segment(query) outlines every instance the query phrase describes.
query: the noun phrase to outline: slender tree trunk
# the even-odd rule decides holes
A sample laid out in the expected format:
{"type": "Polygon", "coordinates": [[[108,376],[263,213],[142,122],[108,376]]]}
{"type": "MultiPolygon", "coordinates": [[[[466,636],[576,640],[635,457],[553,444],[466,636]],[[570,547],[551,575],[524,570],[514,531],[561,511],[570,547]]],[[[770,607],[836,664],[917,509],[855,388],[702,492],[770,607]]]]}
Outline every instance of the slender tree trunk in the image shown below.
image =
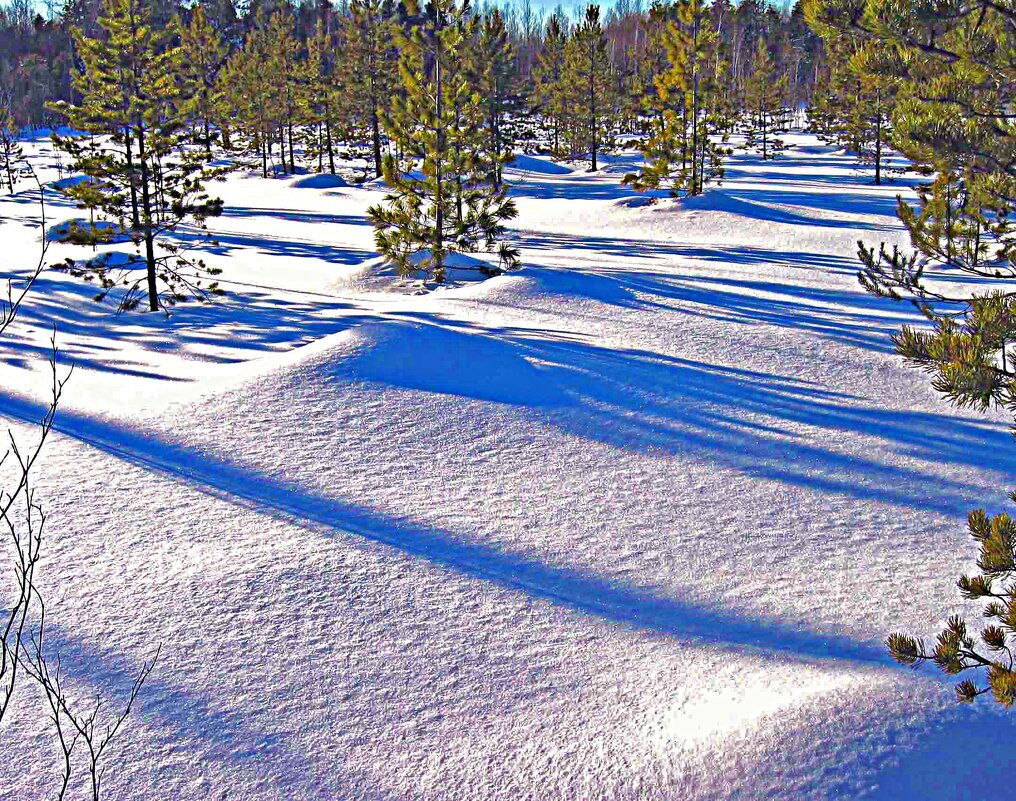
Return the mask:
{"type": "Polygon", "coordinates": [[[699,116],[698,97],[699,77],[696,62],[693,66],[692,121],[692,164],[691,195],[698,195],[701,191],[701,178],[698,168],[699,146],[699,129],[698,120],[699,116]]]}
{"type": "Polygon", "coordinates": [[[597,168],[597,112],[595,94],[595,46],[590,36],[590,67],[589,88],[591,135],[591,170],[595,172],[597,168]]]}
{"type": "Polygon", "coordinates": [[[287,130],[288,138],[288,145],[290,161],[290,173],[295,175],[296,171],[294,150],[293,137],[293,126],[292,117],[290,116],[287,121],[288,131],[287,130]]]}
{"type": "Polygon", "coordinates": [[[875,185],[880,187],[881,183],[882,151],[882,123],[881,100],[880,90],[876,88],[876,130],[875,153],[875,185]]]}
{"type": "Polygon", "coordinates": [[[138,198],[134,170],[133,147],[133,138],[128,126],[125,137],[126,161],[128,172],[129,189],[133,227],[136,229],[140,227],[140,219],[138,198]]]}
{"type": "Polygon", "coordinates": [[[335,175],[335,164],[331,131],[330,120],[326,115],[325,122],[325,144],[327,152],[329,164],[329,170],[331,174],[335,175]]]}
{"type": "Polygon", "coordinates": [[[151,311],[159,311],[156,267],[154,248],[154,238],[149,176],[149,172],[145,150],[145,133],[143,124],[138,123],[138,143],[141,178],[141,197],[143,216],[143,230],[146,258],[149,307],[151,311]]]}
{"type": "Polygon", "coordinates": [[[382,171],[381,137],[377,98],[374,90],[372,82],[370,101],[370,117],[375,177],[381,177],[382,171]]]}
{"type": "Polygon", "coordinates": [[[436,185],[435,200],[436,204],[435,215],[435,249],[433,254],[435,269],[435,280],[442,282],[444,278],[443,228],[444,222],[443,171],[443,159],[445,151],[445,133],[443,115],[443,100],[441,36],[442,28],[439,14],[436,30],[435,45],[436,50],[435,67],[437,133],[436,142],[435,175],[436,185]]]}

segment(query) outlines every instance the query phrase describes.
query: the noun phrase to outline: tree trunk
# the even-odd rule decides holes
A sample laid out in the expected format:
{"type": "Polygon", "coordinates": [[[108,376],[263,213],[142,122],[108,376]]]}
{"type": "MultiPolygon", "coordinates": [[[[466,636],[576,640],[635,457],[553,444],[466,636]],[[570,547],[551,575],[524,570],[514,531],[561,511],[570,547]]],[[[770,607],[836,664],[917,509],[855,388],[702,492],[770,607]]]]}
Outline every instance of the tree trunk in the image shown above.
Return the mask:
{"type": "Polygon", "coordinates": [[[130,197],[133,227],[136,229],[140,227],[140,218],[136,182],[134,179],[134,167],[132,137],[128,126],[125,138],[126,156],[126,161],[128,172],[129,191],[130,197]]]}
{"type": "Polygon", "coordinates": [[[295,175],[296,171],[293,138],[293,128],[292,117],[290,117],[287,122],[288,128],[288,145],[290,161],[290,167],[289,172],[295,175]]]}
{"type": "Polygon", "coordinates": [[[590,67],[589,88],[591,135],[591,169],[594,173],[597,169],[597,113],[595,97],[595,46],[591,37],[590,40],[590,67]]]}
{"type": "Polygon", "coordinates": [[[880,187],[881,183],[882,149],[882,119],[880,90],[876,90],[876,130],[875,153],[875,185],[880,187]]]}
{"type": "Polygon", "coordinates": [[[333,147],[331,132],[330,121],[326,115],[325,122],[325,144],[327,152],[329,165],[329,170],[331,174],[335,175],[335,165],[333,147]]]}
{"type": "Polygon", "coordinates": [[[154,252],[154,238],[148,165],[145,150],[145,134],[143,125],[138,123],[138,138],[139,158],[141,174],[141,198],[143,217],[143,231],[145,247],[149,301],[149,307],[151,311],[158,311],[158,292],[155,257],[154,252]]]}
{"type": "Polygon", "coordinates": [[[377,105],[377,99],[374,92],[372,80],[370,117],[371,125],[373,154],[375,170],[375,177],[380,177],[382,174],[382,163],[381,146],[380,123],[377,105]]]}
{"type": "Polygon", "coordinates": [[[434,250],[432,254],[436,281],[443,282],[444,276],[443,232],[444,218],[443,179],[443,158],[445,151],[445,135],[443,115],[443,98],[441,36],[442,28],[439,14],[436,30],[435,45],[436,51],[435,66],[436,110],[437,128],[435,165],[436,195],[434,250]]]}

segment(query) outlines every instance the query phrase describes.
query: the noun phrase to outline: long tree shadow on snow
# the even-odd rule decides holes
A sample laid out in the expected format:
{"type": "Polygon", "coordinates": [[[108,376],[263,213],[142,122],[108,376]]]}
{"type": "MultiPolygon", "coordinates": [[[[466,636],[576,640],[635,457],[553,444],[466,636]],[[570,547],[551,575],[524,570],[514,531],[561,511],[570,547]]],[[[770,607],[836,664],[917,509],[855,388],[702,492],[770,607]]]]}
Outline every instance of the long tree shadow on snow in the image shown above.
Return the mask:
{"type": "Polygon", "coordinates": [[[419,312],[404,312],[379,325],[373,345],[354,360],[338,360],[326,368],[335,379],[513,405],[573,435],[635,452],[682,455],[729,466],[744,474],[853,498],[957,515],[996,490],[1016,468],[1016,460],[1004,425],[949,415],[879,408],[864,400],[793,377],[704,363],[643,350],[603,348],[568,336],[534,329],[489,328],[419,312]],[[990,485],[929,475],[922,463],[980,468],[994,476],[990,485]],[[852,439],[865,442],[851,454],[835,446],[852,439]],[[422,352],[442,355],[424,363],[417,355],[422,352]],[[886,451],[886,460],[866,455],[874,450],[886,451]]]}
{"type": "MultiPolygon", "coordinates": [[[[191,303],[179,305],[169,319],[164,314],[117,313],[112,304],[93,302],[94,287],[83,282],[54,280],[45,274],[35,283],[33,300],[19,311],[19,326],[48,330],[57,329],[62,361],[98,371],[169,380],[167,376],[149,371],[123,353],[135,348],[153,352],[196,352],[201,360],[227,362],[242,360],[244,350],[252,356],[320,338],[376,318],[360,310],[354,302],[304,295],[277,298],[271,291],[252,288],[232,292],[207,304],[191,303]],[[230,357],[209,355],[207,348],[227,346],[239,353],[230,357]]],[[[45,361],[52,355],[47,346],[18,338],[16,329],[0,343],[0,354],[10,363],[28,365],[45,361]]]]}
{"type": "MultiPolygon", "coordinates": [[[[513,240],[525,251],[552,254],[560,249],[586,251],[618,258],[660,260],[687,259],[699,260],[726,265],[772,266],[856,275],[859,267],[857,260],[835,255],[805,251],[788,251],[746,246],[722,245],[712,246],[671,241],[635,241],[626,238],[593,234],[579,234],[544,231],[521,231],[513,234],[513,240]]],[[[638,274],[638,270],[620,266],[615,272],[626,271],[638,274]]],[[[571,273],[577,275],[589,271],[584,266],[581,271],[568,268],[571,273]]]]}
{"type": "MultiPolygon", "coordinates": [[[[726,648],[759,650],[805,660],[836,660],[883,665],[889,662],[880,643],[861,642],[837,633],[820,633],[776,620],[755,618],[655,594],[653,590],[625,584],[575,569],[553,565],[477,542],[404,518],[399,518],[337,498],[325,497],[251,469],[121,425],[65,410],[57,417],[56,430],[119,459],[173,479],[216,498],[280,518],[323,535],[348,534],[384,544],[467,575],[608,621],[689,641],[702,641],[726,648]]],[[[40,403],[0,393],[0,415],[30,423],[39,421],[46,410],[40,403]]]]}
{"type": "MultiPolygon", "coordinates": [[[[838,289],[765,280],[714,276],[704,272],[688,274],[627,268],[591,267],[580,271],[549,268],[531,268],[529,274],[543,292],[564,297],[583,298],[625,308],[663,311],[746,325],[767,325],[821,336],[829,340],[880,352],[892,351],[889,335],[903,323],[920,323],[926,321],[911,305],[877,298],[859,289],[838,289]]],[[[683,257],[729,264],[772,264],[768,252],[749,249],[676,247],[683,257]]],[[[774,256],[778,265],[848,272],[847,260],[831,256],[821,257],[803,252],[774,256]]]]}

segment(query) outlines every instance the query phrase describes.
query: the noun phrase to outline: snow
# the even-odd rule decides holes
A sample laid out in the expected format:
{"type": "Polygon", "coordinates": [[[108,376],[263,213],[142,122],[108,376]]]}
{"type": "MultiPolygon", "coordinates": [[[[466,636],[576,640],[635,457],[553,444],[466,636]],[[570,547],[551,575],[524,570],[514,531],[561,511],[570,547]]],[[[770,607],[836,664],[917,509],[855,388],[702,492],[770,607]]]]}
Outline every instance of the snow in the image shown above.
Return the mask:
{"type": "MultiPolygon", "coordinates": [[[[205,261],[222,269],[227,298],[162,315],[124,314],[91,302],[92,289],[64,273],[47,272],[2,347],[0,413],[22,438],[42,413],[46,346],[55,324],[63,364],[75,364],[37,490],[49,514],[44,586],[64,666],[78,691],[122,699],[132,675],[161,642],[163,653],[107,776],[109,798],[458,798],[838,798],[947,799],[985,796],[1010,780],[1015,727],[987,704],[958,708],[943,676],[893,666],[881,643],[891,629],[930,633],[949,614],[966,609],[953,584],[975,555],[962,525],[969,507],[999,508],[1016,464],[1005,422],[951,409],[892,353],[887,334],[917,317],[909,307],[867,296],[856,283],[856,241],[906,242],[893,211],[906,182],[879,187],[847,157],[803,135],[786,137],[795,147],[772,163],[740,152],[730,159],[727,180],[700,198],[641,205],[619,179],[637,160],[621,153],[594,174],[526,156],[506,172],[521,213],[511,229],[522,250],[522,271],[419,294],[378,289],[360,279],[376,258],[365,208],[383,197],[383,186],[321,189],[236,174],[212,189],[227,202],[205,261]]],[[[26,691],[0,764],[0,796],[29,799],[53,795],[55,754],[34,699],[26,691]]],[[[30,266],[37,256],[36,195],[27,190],[0,201],[8,263],[30,266]]],[[[54,192],[47,194],[54,223],[81,213],[54,192]]],[[[56,242],[46,260],[87,257],[86,249],[56,242]]],[[[51,153],[40,143],[36,159],[58,177],[51,153]]]]}

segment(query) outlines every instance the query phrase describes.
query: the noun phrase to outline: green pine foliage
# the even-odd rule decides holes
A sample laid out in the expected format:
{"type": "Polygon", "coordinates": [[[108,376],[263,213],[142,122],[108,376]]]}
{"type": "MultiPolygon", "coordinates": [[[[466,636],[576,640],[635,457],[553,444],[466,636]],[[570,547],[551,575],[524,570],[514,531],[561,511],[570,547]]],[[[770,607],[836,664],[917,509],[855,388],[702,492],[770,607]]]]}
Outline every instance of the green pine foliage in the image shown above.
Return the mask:
{"type": "MultiPolygon", "coordinates": [[[[957,585],[964,599],[981,604],[981,615],[988,623],[975,635],[971,634],[965,620],[959,616],[950,617],[944,629],[938,634],[934,648],[929,648],[922,639],[903,633],[894,633],[887,638],[886,645],[892,656],[903,665],[915,665],[930,661],[950,676],[971,672],[983,675],[983,683],[967,678],[955,685],[959,701],[970,702],[989,691],[1000,705],[1010,709],[1016,699],[1016,665],[1012,654],[1016,644],[1016,520],[1005,512],[990,516],[983,510],[975,510],[968,516],[968,531],[978,545],[977,574],[961,576],[957,585]]],[[[1009,498],[1016,503],[1016,491],[1009,498]]]]}
{"type": "Polygon", "coordinates": [[[677,7],[677,19],[668,22],[663,41],[669,67],[656,77],[656,102],[651,108],[653,120],[651,132],[642,150],[646,163],[639,173],[626,175],[623,182],[640,191],[668,187],[675,198],[682,190],[691,195],[701,194],[708,182],[722,178],[722,149],[718,140],[725,137],[724,120],[720,109],[719,96],[722,84],[719,79],[725,67],[719,56],[717,33],[710,25],[701,0],[682,0],[677,7]]]}
{"type": "MultiPolygon", "coordinates": [[[[1011,12],[989,0],[964,3],[942,0],[930,6],[917,0],[814,0],[808,16],[857,44],[850,64],[859,81],[877,90],[892,87],[896,95],[890,118],[890,142],[932,179],[918,188],[918,205],[898,202],[898,213],[910,236],[912,251],[859,244],[861,285],[876,295],[915,302],[929,320],[929,328],[904,327],[893,339],[897,350],[909,363],[931,374],[933,388],[954,404],[982,410],[1000,406],[1016,416],[1016,292],[995,285],[980,291],[956,291],[935,276],[952,273],[972,282],[1016,278],[1012,259],[1015,242],[1009,218],[1016,190],[1016,126],[1012,114],[1016,84],[1016,39],[1011,12]]],[[[961,617],[951,617],[932,650],[918,637],[897,633],[886,640],[891,654],[904,665],[931,661],[951,676],[971,671],[984,675],[984,684],[967,678],[957,686],[958,698],[968,702],[989,691],[1002,706],[1011,707],[1016,696],[1012,648],[1016,643],[1016,525],[1006,512],[991,517],[980,509],[969,514],[968,531],[979,545],[978,574],[960,578],[958,586],[965,599],[982,603],[981,614],[990,622],[975,638],[961,617]]]]}
{"type": "Polygon", "coordinates": [[[600,20],[599,6],[589,5],[580,24],[574,28],[565,48],[564,81],[569,105],[573,112],[568,132],[571,144],[571,154],[588,155],[592,172],[598,169],[598,156],[611,145],[616,126],[616,108],[607,41],[600,20]]]}
{"type": "Polygon", "coordinates": [[[305,154],[311,160],[316,159],[318,171],[323,173],[326,160],[329,173],[335,174],[335,138],[350,130],[342,124],[348,117],[343,112],[342,96],[346,87],[341,84],[336,56],[344,52],[336,46],[335,37],[327,32],[323,21],[319,19],[313,36],[307,39],[307,58],[301,65],[299,84],[301,90],[298,95],[299,117],[305,124],[300,138],[305,145],[305,154]]]}
{"type": "Polygon", "coordinates": [[[568,23],[562,14],[554,13],[548,19],[544,33],[542,47],[533,73],[534,81],[533,101],[549,139],[551,154],[556,157],[564,156],[564,135],[571,110],[568,100],[567,85],[565,81],[565,56],[568,37],[568,23]]]}
{"type": "Polygon", "coordinates": [[[405,276],[422,270],[439,283],[445,280],[448,254],[486,250],[498,253],[502,270],[518,265],[518,251],[504,240],[504,223],[516,215],[515,203],[493,184],[489,165],[498,161],[497,153],[478,154],[474,146],[485,122],[484,107],[470,79],[467,37],[472,33],[468,6],[459,6],[452,0],[431,0],[423,10],[411,3],[409,31],[396,31],[396,42],[399,49],[399,73],[405,94],[394,99],[386,128],[401,157],[386,155],[382,171],[389,190],[384,202],[368,209],[379,251],[405,276]]]}
{"type": "Polygon", "coordinates": [[[219,73],[225,65],[227,49],[220,33],[208,22],[203,5],[197,4],[192,9],[189,24],[180,26],[180,94],[183,99],[181,110],[194,129],[193,140],[205,149],[206,159],[211,162],[213,156],[212,147],[217,138],[215,127],[222,114],[222,87],[218,80],[219,73]]]}
{"type": "Polygon", "coordinates": [[[811,26],[821,34],[826,43],[827,56],[823,77],[817,85],[809,112],[815,129],[858,155],[859,162],[874,166],[874,184],[881,185],[886,172],[886,161],[890,153],[889,141],[892,134],[892,114],[899,85],[898,75],[902,68],[893,49],[869,40],[852,30],[844,30],[829,22],[826,7],[819,2],[809,2],[805,7],[805,13],[811,26]]]}
{"type": "Polygon", "coordinates": [[[186,220],[201,230],[209,217],[221,214],[222,202],[205,194],[203,182],[214,174],[205,168],[203,152],[196,153],[184,147],[188,138],[180,93],[181,49],[174,43],[178,34],[174,23],[158,28],[152,21],[152,10],[144,0],[105,0],[98,23],[102,33],[94,37],[74,28],[74,40],[82,65],[73,82],[81,101],[54,105],[75,127],[93,134],[89,139],[54,136],[55,144],[74,158],[73,168],[89,177],[103,192],[101,203],[78,198],[118,221],[121,229],[129,231],[139,251],[138,260],[146,267],[140,279],[133,270],[116,274],[90,263],[70,264],[74,272],[99,283],[98,301],[116,291],[121,309],[133,309],[145,300],[152,312],[188,299],[206,300],[221,292],[216,282],[207,280],[219,271],[208,268],[198,259],[190,258],[181,246],[160,238],[186,220]]]}
{"type": "Polygon", "coordinates": [[[776,66],[771,56],[767,42],[760,36],[752,60],[752,71],[745,84],[745,121],[748,133],[747,146],[757,148],[764,160],[772,158],[783,148],[783,143],[776,136],[784,111],[787,80],[785,75],[777,77],[776,66]]]}
{"type": "Polygon", "coordinates": [[[486,118],[485,123],[488,141],[486,149],[490,155],[491,183],[499,189],[503,183],[502,165],[510,159],[512,144],[510,140],[509,112],[514,110],[512,90],[515,77],[515,56],[504,17],[498,8],[485,13],[480,23],[475,42],[474,56],[477,70],[477,87],[486,118]]]}
{"type": "Polygon", "coordinates": [[[26,165],[23,150],[18,139],[13,115],[7,108],[0,108],[0,184],[5,185],[12,195],[26,165]]]}
{"type": "Polygon", "coordinates": [[[344,84],[347,90],[346,99],[370,140],[375,177],[380,177],[383,169],[383,120],[391,114],[391,99],[394,93],[397,71],[395,51],[392,46],[397,28],[394,12],[388,0],[352,0],[349,9],[349,17],[343,30],[344,84]]]}

